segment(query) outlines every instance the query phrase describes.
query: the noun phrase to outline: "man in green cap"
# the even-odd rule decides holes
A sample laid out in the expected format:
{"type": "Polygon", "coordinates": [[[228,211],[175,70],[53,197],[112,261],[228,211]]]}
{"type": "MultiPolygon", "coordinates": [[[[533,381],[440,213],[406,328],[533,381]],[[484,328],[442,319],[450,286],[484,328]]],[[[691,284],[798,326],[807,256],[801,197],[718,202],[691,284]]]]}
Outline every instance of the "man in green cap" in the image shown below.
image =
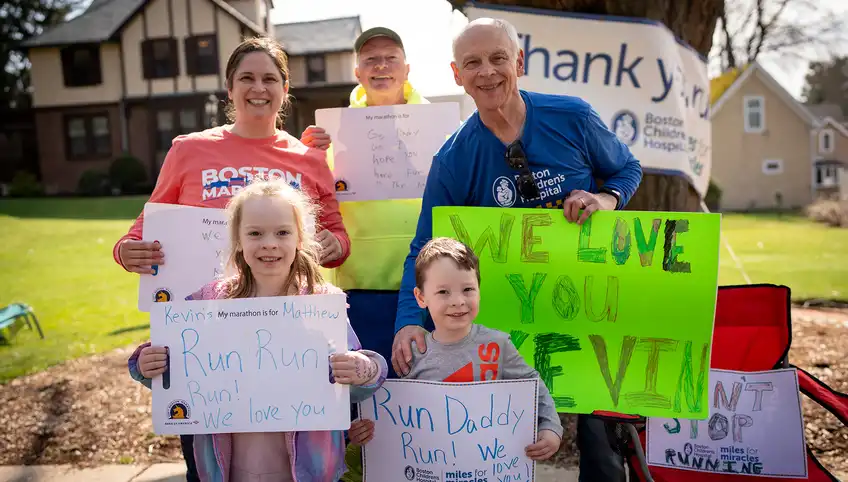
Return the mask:
{"type": "MultiPolygon", "coordinates": [[[[410,67],[406,60],[406,55],[402,40],[396,32],[386,27],[374,27],[361,33],[354,43],[354,49],[357,55],[357,65],[354,72],[359,83],[350,94],[350,107],[363,107],[408,104],[428,104],[429,102],[414,89],[408,80],[410,67]]],[[[330,143],[329,135],[322,128],[310,125],[302,134],[301,141],[309,147],[327,149],[330,143]]]]}
{"type": "MultiPolygon", "coordinates": [[[[333,270],[333,283],[346,291],[348,298],[348,317],[363,347],[381,353],[387,360],[391,359],[398,295],[404,262],[414,235],[421,206],[421,198],[415,199],[340,202],[340,211],[351,242],[351,253],[343,265],[333,270]]],[[[390,28],[376,27],[365,31],[355,40],[354,49],[357,55],[355,74],[359,82],[350,95],[350,107],[355,108],[410,104],[430,104],[407,80],[410,69],[401,37],[390,28]]],[[[328,149],[327,159],[330,166],[334,166],[330,136],[321,128],[309,125],[300,140],[309,147],[328,149]]],[[[341,478],[345,482],[362,481],[360,446],[348,445],[346,456],[349,471],[341,478]]],[[[389,372],[389,378],[396,378],[395,374],[389,372]]]]}
{"type": "MultiPolygon", "coordinates": [[[[398,291],[409,244],[414,236],[421,204],[420,199],[352,201],[340,201],[340,210],[351,241],[351,254],[343,265],[333,270],[333,282],[348,293],[348,317],[363,346],[375,351],[390,359],[394,334],[394,321],[396,316],[398,291]]],[[[410,67],[406,60],[403,42],[397,32],[385,27],[375,27],[365,31],[355,40],[354,49],[357,55],[355,74],[359,82],[350,95],[350,107],[357,108],[410,104],[430,104],[411,85],[408,78],[410,67]]],[[[327,150],[328,165],[334,166],[333,151],[328,134],[321,127],[311,126],[304,131],[301,141],[308,146],[327,150]]]]}

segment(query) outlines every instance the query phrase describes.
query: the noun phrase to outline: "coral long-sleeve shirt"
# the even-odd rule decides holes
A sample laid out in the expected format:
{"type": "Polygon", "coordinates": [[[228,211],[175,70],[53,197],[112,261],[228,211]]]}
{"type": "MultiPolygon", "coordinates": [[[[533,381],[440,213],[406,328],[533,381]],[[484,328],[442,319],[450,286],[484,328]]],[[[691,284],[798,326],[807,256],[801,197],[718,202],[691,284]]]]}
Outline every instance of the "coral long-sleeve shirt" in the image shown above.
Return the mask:
{"type": "MultiPolygon", "coordinates": [[[[328,269],[340,266],[350,254],[350,241],[343,223],[335,193],[334,180],[322,150],[308,148],[286,132],[280,131],[275,136],[257,139],[238,137],[222,126],[176,137],[164,161],[153,192],[148,202],[215,208],[224,208],[233,194],[237,192],[256,175],[281,178],[310,196],[320,207],[318,226],[334,234],[341,244],[342,257],[325,265],[328,269]]],[[[126,235],[119,239],[112,250],[115,261],[120,265],[119,245],[126,239],[141,240],[143,230],[143,210],[126,235]]]]}

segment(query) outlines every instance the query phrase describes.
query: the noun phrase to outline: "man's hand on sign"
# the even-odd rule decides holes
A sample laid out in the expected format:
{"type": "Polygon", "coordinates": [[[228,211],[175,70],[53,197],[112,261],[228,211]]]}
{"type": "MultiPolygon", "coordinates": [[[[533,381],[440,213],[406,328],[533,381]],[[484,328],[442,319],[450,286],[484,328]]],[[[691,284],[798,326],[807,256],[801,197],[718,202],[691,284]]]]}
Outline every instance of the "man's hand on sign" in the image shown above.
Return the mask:
{"type": "Polygon", "coordinates": [[[352,420],[348,433],[351,444],[359,445],[363,445],[369,442],[373,438],[374,432],[374,421],[367,419],[352,420]]]}
{"type": "Polygon", "coordinates": [[[323,264],[334,261],[342,256],[342,249],[341,244],[337,237],[331,232],[325,229],[317,233],[316,237],[316,241],[320,244],[321,248],[319,263],[323,264]]]}
{"type": "Polygon", "coordinates": [[[528,457],[534,460],[545,460],[551,457],[558,451],[561,441],[560,437],[554,432],[550,430],[539,430],[539,437],[537,442],[526,447],[525,451],[527,456],[528,457]]]}
{"type": "Polygon", "coordinates": [[[138,359],[138,368],[141,375],[148,379],[152,379],[156,376],[163,374],[166,370],[168,365],[168,348],[157,346],[147,346],[140,351],[138,359]]]}
{"type": "Polygon", "coordinates": [[[300,139],[302,143],[308,147],[327,150],[331,142],[330,136],[323,128],[311,125],[304,130],[300,139]]]}
{"type": "Polygon", "coordinates": [[[396,333],[393,343],[392,352],[392,365],[396,374],[400,376],[404,376],[408,374],[410,370],[409,364],[412,359],[412,349],[411,342],[415,341],[419,351],[422,354],[426,352],[426,345],[425,336],[427,332],[423,327],[416,325],[409,325],[404,327],[396,333]]]}
{"type": "Polygon", "coordinates": [[[605,193],[594,194],[581,190],[573,190],[565,201],[563,209],[565,218],[570,222],[576,222],[581,225],[594,212],[600,210],[614,210],[617,202],[615,197],[605,193]]]}
{"type": "Polygon", "coordinates": [[[118,252],[120,261],[127,271],[143,274],[156,274],[152,266],[164,264],[164,254],[158,241],[148,242],[128,239],[121,243],[118,252]]]}

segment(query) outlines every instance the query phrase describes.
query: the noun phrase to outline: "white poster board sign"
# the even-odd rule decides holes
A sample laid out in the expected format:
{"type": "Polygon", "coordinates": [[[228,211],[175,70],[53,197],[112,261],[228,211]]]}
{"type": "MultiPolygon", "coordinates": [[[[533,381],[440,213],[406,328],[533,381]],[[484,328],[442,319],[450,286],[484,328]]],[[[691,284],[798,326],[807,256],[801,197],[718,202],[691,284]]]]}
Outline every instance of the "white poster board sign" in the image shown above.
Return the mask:
{"type": "Polygon", "coordinates": [[[711,369],[709,382],[710,416],[708,420],[685,420],[658,418],[649,418],[647,422],[647,461],[650,465],[696,471],[758,476],[797,478],[807,478],[806,444],[797,375],[794,368],[761,372],[741,372],[711,369]]]}
{"type": "Polygon", "coordinates": [[[223,210],[219,209],[156,203],[146,203],[144,209],[143,240],[151,242],[158,240],[165,255],[165,263],[155,268],[156,275],[140,275],[138,305],[139,310],[145,312],[150,310],[152,303],[183,300],[206,284],[223,275],[224,255],[229,243],[229,234],[226,217],[223,210]]]}
{"type": "Polygon", "coordinates": [[[711,168],[710,88],[706,59],[689,46],[683,44],[661,23],[615,16],[575,14],[564,12],[513,7],[476,4],[462,9],[469,20],[487,17],[505,19],[516,27],[519,37],[519,45],[525,52],[525,75],[519,78],[519,88],[535,92],[576,96],[590,103],[604,122],[629,148],[647,173],[669,173],[685,176],[702,198],[707,191],[711,168]]]}
{"type": "Polygon", "coordinates": [[[363,446],[363,475],[366,482],[395,482],[400,481],[433,482],[520,480],[532,482],[535,478],[535,462],[525,456],[525,448],[536,441],[538,380],[504,380],[469,383],[452,383],[388,379],[373,396],[358,404],[360,418],[375,420],[374,438],[363,446]]]}
{"type": "Polygon", "coordinates": [[[350,423],[349,386],[330,382],[329,356],[331,347],[340,352],[347,349],[346,301],[343,294],[262,298],[226,299],[204,301],[181,301],[153,304],[150,311],[151,341],[154,346],[169,346],[169,370],[152,381],[153,424],[156,434],[177,434],[325,430],[346,430],[350,423]]]}
{"type": "MultiPolygon", "coordinates": [[[[146,203],[144,209],[143,240],[151,242],[158,240],[165,255],[165,264],[155,267],[156,275],[141,275],[139,281],[138,309],[143,312],[149,311],[152,303],[183,300],[209,282],[226,275],[225,265],[230,236],[225,210],[221,209],[157,203],[146,203]]],[[[314,232],[314,222],[307,222],[307,231],[314,232]]]]}
{"type": "Polygon", "coordinates": [[[453,101],[428,104],[412,104],[359,108],[342,108],[320,109],[315,111],[316,124],[325,129],[332,139],[332,165],[336,186],[336,196],[340,202],[395,199],[413,199],[422,197],[425,183],[433,157],[459,125],[459,105],[453,101]]]}

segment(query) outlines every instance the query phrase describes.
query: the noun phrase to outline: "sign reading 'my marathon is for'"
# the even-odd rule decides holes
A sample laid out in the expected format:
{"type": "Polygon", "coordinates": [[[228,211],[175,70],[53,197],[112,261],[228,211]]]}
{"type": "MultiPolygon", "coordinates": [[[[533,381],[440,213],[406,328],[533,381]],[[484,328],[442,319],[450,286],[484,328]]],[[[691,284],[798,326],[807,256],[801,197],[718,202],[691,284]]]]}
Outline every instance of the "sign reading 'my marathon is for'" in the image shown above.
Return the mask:
{"type": "Polygon", "coordinates": [[[607,125],[640,161],[646,172],[672,172],[686,177],[701,196],[705,195],[709,183],[711,164],[711,131],[709,117],[709,82],[706,59],[689,47],[680,43],[664,25],[646,20],[607,16],[578,16],[561,12],[511,7],[473,5],[463,9],[469,20],[485,17],[499,18],[509,21],[519,32],[519,44],[525,54],[525,75],[519,79],[519,87],[530,91],[577,96],[589,102],[607,125]]]}
{"type": "Polygon", "coordinates": [[[598,410],[658,417],[704,420],[709,416],[708,387],[711,347],[717,291],[720,221],[720,214],[662,212],[600,211],[593,213],[582,226],[566,221],[561,210],[471,207],[437,207],[433,209],[433,235],[455,238],[470,246],[479,257],[481,275],[479,323],[506,332],[527,362],[537,369],[561,412],[587,413],[598,410]]]}

